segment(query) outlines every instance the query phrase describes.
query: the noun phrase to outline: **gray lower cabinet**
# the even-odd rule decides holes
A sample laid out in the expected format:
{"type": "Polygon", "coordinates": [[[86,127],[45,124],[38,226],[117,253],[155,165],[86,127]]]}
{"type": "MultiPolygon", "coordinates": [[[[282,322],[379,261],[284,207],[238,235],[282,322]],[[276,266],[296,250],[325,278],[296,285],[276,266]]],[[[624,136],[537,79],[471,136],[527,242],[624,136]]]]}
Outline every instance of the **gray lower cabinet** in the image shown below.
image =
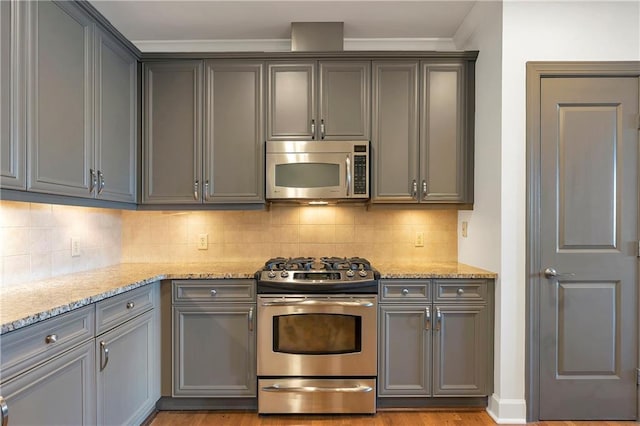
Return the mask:
{"type": "Polygon", "coordinates": [[[251,280],[194,280],[194,281],[173,281],[173,397],[255,397],[257,389],[255,336],[255,282],[251,280]]]}
{"type": "Polygon", "coordinates": [[[456,203],[467,204],[473,202],[473,62],[458,60],[448,62],[416,61],[373,61],[372,101],[373,107],[372,130],[372,150],[375,164],[373,180],[372,201],[379,203],[456,203]]]}
{"type": "Polygon", "coordinates": [[[378,396],[382,398],[389,397],[485,397],[492,391],[493,361],[493,280],[479,280],[442,279],[438,280],[381,280],[380,285],[379,357],[378,396]]]}
{"type": "Polygon", "coordinates": [[[10,420],[9,425],[95,425],[96,406],[95,391],[94,309],[92,305],[81,308],[18,330],[2,335],[0,393],[7,404],[10,420]]]}
{"type": "Polygon", "coordinates": [[[96,337],[95,341],[97,381],[97,424],[102,425],[119,425],[140,424],[155,408],[155,404],[159,397],[160,354],[159,347],[159,284],[152,284],[96,303],[96,337]]]}
{"type": "Polygon", "coordinates": [[[371,65],[370,61],[330,61],[268,62],[267,115],[267,140],[370,140],[370,85],[371,65]]]}

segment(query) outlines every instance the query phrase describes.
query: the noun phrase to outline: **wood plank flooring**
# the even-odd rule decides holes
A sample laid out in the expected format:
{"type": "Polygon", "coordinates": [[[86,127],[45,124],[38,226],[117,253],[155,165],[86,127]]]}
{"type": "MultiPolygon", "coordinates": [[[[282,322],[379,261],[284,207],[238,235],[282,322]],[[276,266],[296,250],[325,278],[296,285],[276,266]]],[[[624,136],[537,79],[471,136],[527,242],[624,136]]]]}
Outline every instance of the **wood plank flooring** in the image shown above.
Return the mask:
{"type": "MultiPolygon", "coordinates": [[[[379,412],[374,416],[353,415],[339,416],[333,416],[315,415],[259,416],[254,412],[211,412],[189,411],[164,411],[158,413],[151,423],[152,426],[330,426],[448,426],[480,426],[496,424],[485,411],[390,411],[379,412]]],[[[545,426],[608,426],[639,425],[635,422],[603,421],[547,421],[534,423],[528,425],[545,426]]]]}

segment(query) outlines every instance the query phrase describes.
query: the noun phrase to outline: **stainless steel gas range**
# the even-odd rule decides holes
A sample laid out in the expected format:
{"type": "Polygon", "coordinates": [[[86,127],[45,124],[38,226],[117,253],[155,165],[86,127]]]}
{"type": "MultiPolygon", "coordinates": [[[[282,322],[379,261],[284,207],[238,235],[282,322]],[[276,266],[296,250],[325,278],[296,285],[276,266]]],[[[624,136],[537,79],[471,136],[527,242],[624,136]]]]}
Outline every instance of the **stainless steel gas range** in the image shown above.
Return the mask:
{"type": "Polygon", "coordinates": [[[277,258],[269,260],[257,274],[258,312],[257,347],[258,357],[258,410],[260,414],[275,413],[376,413],[377,339],[377,282],[379,275],[366,259],[324,257],[320,258],[277,258]]]}

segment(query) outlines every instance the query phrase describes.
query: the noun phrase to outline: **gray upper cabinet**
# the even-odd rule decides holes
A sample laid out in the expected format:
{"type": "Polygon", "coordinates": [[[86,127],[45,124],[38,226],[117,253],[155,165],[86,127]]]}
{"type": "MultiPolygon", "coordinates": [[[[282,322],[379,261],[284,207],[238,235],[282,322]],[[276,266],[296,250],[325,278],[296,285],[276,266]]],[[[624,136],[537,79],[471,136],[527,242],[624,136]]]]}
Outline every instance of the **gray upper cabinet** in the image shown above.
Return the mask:
{"type": "Polygon", "coordinates": [[[300,62],[268,62],[267,121],[267,140],[370,140],[370,85],[371,63],[367,61],[302,61],[300,62]]]}
{"type": "Polygon", "coordinates": [[[473,203],[473,100],[470,94],[472,88],[468,62],[460,60],[451,62],[415,61],[378,61],[373,63],[373,132],[372,143],[375,168],[372,195],[373,202],[384,203],[473,203]]]}
{"type": "Polygon", "coordinates": [[[96,33],[95,64],[95,106],[95,170],[97,181],[95,191],[98,198],[115,201],[136,202],[137,138],[137,59],[125,49],[109,35],[97,28],[96,33]]]}
{"type": "Polygon", "coordinates": [[[145,75],[143,157],[144,163],[142,203],[167,204],[171,203],[192,204],[201,202],[202,174],[201,152],[202,146],[202,87],[203,61],[174,61],[145,64],[145,75]]]}
{"type": "Polygon", "coordinates": [[[413,184],[417,185],[419,165],[418,148],[419,144],[418,95],[418,61],[384,62],[373,62],[373,78],[372,103],[373,107],[372,154],[373,159],[372,194],[372,202],[415,202],[413,184]]]}
{"type": "Polygon", "coordinates": [[[24,115],[14,102],[24,94],[24,80],[23,76],[24,54],[24,49],[18,49],[16,44],[19,18],[24,15],[20,13],[25,7],[17,2],[3,1],[0,4],[0,148],[0,187],[6,188],[26,190],[26,141],[24,137],[24,115]]]}
{"type": "Polygon", "coordinates": [[[32,191],[86,197],[93,196],[91,189],[93,182],[90,171],[93,166],[93,47],[94,25],[90,18],[71,3],[63,2],[39,1],[27,3],[28,84],[27,113],[27,148],[29,159],[28,181],[27,190],[32,191]]]}
{"type": "Polygon", "coordinates": [[[264,77],[264,66],[263,62],[212,60],[205,63],[205,89],[206,87],[204,154],[204,203],[252,203],[264,201],[264,164],[263,153],[264,131],[263,119],[264,115],[263,85],[264,77]]]}
{"type": "Polygon", "coordinates": [[[473,201],[468,193],[472,191],[470,162],[473,158],[473,134],[467,134],[466,88],[467,80],[464,62],[446,63],[433,63],[422,61],[421,66],[422,77],[420,127],[420,150],[421,164],[420,173],[422,201],[431,202],[457,202],[461,203],[473,201]]]}

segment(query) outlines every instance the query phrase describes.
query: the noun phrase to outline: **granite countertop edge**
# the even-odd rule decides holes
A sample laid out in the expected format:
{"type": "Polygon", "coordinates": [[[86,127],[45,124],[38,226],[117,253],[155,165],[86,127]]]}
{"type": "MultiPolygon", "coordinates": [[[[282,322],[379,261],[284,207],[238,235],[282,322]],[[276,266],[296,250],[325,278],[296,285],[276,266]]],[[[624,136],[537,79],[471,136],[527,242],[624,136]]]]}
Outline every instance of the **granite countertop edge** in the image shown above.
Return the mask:
{"type": "MultiPolygon", "coordinates": [[[[201,272],[194,272],[176,271],[170,266],[165,268],[161,265],[157,265],[153,268],[170,272],[136,272],[137,277],[131,280],[122,279],[118,281],[110,276],[119,273],[122,269],[135,270],[136,264],[122,264],[104,268],[72,274],[27,285],[36,287],[30,290],[30,297],[40,288],[43,292],[51,285],[59,285],[64,292],[64,285],[74,286],[78,281],[87,280],[99,280],[103,274],[105,282],[112,278],[116,282],[112,285],[107,284],[107,288],[90,295],[76,298],[69,296],[72,301],[63,303],[51,302],[53,307],[48,306],[30,313],[25,307],[26,314],[10,314],[3,315],[2,322],[0,329],[0,335],[8,333],[103,300],[161,280],[182,279],[253,279],[260,265],[251,271],[215,272],[207,269],[206,265],[194,265],[193,270],[205,270],[201,272]]],[[[462,264],[454,263],[446,266],[447,271],[430,270],[428,266],[400,266],[394,267],[392,271],[386,271],[382,268],[380,279],[428,279],[433,278],[452,279],[495,279],[498,274],[462,264]]],[[[0,293],[0,308],[6,307],[5,303],[16,303],[28,304],[28,300],[20,301],[21,297],[27,299],[20,291],[17,295],[11,293],[11,288],[4,288],[0,293]]],[[[225,268],[223,263],[222,266],[216,265],[213,269],[225,268]]],[[[189,268],[189,266],[181,265],[179,269],[189,268]]],[[[440,269],[443,265],[438,265],[434,269],[440,269]]]]}

